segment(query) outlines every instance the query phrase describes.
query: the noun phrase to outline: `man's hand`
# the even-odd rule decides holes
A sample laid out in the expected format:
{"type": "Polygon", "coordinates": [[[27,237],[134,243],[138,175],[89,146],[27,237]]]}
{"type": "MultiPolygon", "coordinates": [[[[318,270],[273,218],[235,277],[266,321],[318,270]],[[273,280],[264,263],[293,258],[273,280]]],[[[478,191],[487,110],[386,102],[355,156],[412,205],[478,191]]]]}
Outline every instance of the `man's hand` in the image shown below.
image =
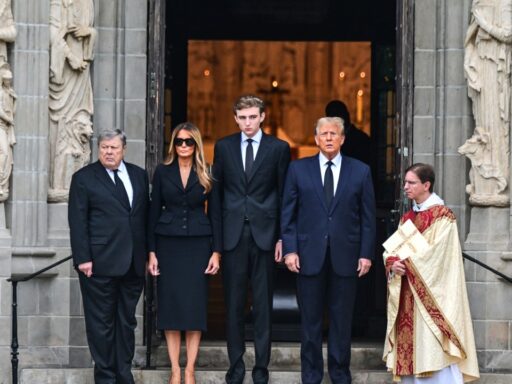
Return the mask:
{"type": "Polygon", "coordinates": [[[275,260],[277,263],[281,262],[283,258],[282,255],[282,241],[280,240],[279,239],[276,243],[275,248],[275,252],[274,257],[275,255],[275,260]]]}
{"type": "Polygon", "coordinates": [[[286,255],[285,259],[285,263],[287,267],[290,271],[295,273],[299,273],[300,268],[300,264],[299,257],[297,253],[291,253],[286,255]]]}
{"type": "Polygon", "coordinates": [[[149,252],[149,260],[147,266],[147,272],[153,276],[158,276],[160,273],[158,266],[158,260],[155,252],[149,252]]]}
{"type": "Polygon", "coordinates": [[[400,260],[397,260],[392,264],[391,269],[392,272],[399,276],[403,276],[404,275],[406,270],[405,267],[404,263],[400,260]]]}
{"type": "Polygon", "coordinates": [[[93,272],[93,263],[92,261],[90,262],[86,262],[78,265],[78,268],[80,272],[84,273],[85,276],[88,277],[88,278],[92,276],[93,272]]]}
{"type": "Polygon", "coordinates": [[[372,264],[371,260],[363,258],[360,258],[358,264],[357,272],[358,271],[359,272],[358,277],[361,277],[368,273],[370,269],[372,264]]]}

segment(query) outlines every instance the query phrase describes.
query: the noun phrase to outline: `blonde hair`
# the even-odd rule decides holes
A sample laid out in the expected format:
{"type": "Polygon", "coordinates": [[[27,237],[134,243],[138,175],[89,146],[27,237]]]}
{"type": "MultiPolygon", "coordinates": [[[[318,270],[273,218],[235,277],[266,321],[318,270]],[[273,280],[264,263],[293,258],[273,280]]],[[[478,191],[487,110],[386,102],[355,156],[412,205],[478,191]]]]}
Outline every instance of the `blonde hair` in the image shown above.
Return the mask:
{"type": "Polygon", "coordinates": [[[167,157],[164,162],[165,166],[175,162],[177,155],[174,143],[175,139],[181,130],[187,131],[195,142],[195,147],[193,157],[193,167],[198,176],[199,182],[204,188],[206,193],[210,192],[212,188],[212,178],[204,156],[204,152],[201,134],[197,126],[189,122],[185,122],[176,126],[171,135],[171,142],[167,157]]]}
{"type": "Polygon", "coordinates": [[[323,117],[319,119],[318,120],[315,126],[315,135],[319,134],[318,133],[319,128],[326,124],[332,124],[336,126],[340,131],[342,136],[345,134],[344,123],[343,119],[339,117],[323,117]]]}

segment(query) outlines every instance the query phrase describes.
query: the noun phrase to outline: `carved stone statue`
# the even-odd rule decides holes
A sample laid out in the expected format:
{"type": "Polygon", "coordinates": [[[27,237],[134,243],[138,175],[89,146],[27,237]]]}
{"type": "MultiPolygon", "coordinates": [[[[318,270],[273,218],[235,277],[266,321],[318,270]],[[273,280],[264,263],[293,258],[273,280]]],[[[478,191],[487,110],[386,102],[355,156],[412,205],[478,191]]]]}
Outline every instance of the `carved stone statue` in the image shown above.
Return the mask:
{"type": "MultiPolygon", "coordinates": [[[[59,153],[60,148],[68,147],[73,148],[83,147],[82,141],[85,137],[90,138],[90,134],[84,134],[89,130],[83,127],[92,128],[91,117],[93,113],[93,96],[90,75],[90,66],[93,59],[93,52],[96,36],[96,31],[93,27],[94,19],[94,7],[93,0],[50,0],[50,43],[51,47],[50,66],[49,104],[50,114],[50,187],[48,200],[52,202],[67,201],[67,195],[70,179],[68,174],[71,170],[69,161],[62,159],[70,154],[59,153]],[[74,129],[79,131],[70,133],[74,129]],[[68,140],[62,144],[61,140],[68,140]]],[[[90,149],[81,151],[83,157],[78,161],[73,162],[77,167],[79,163],[83,165],[89,163],[90,149]]],[[[78,156],[78,151],[72,150],[73,156],[78,156]]]]}
{"type": "Polygon", "coordinates": [[[0,0],[0,64],[6,62],[7,62],[7,42],[14,42],[17,33],[16,30],[11,8],[11,0],[0,0]]]}
{"type": "Polygon", "coordinates": [[[87,111],[81,111],[70,121],[61,120],[58,129],[58,138],[57,136],[52,186],[53,184],[52,195],[53,201],[62,201],[66,199],[68,195],[68,191],[73,173],[84,166],[89,163],[91,154],[90,144],[90,140],[93,134],[92,124],[90,120],[90,116],[87,111]]]}
{"type": "Polygon", "coordinates": [[[7,63],[0,65],[0,80],[1,84],[0,91],[0,202],[5,201],[9,195],[9,179],[12,171],[13,159],[12,147],[16,142],[14,132],[14,119],[16,95],[12,86],[12,73],[7,63]]]}
{"type": "Polygon", "coordinates": [[[509,144],[511,87],[512,45],[512,0],[473,0],[472,15],[466,38],[464,67],[468,85],[468,93],[472,101],[475,124],[475,133],[459,149],[459,153],[466,155],[471,160],[470,183],[466,188],[472,205],[487,206],[509,206],[509,162],[510,148],[509,144]]]}

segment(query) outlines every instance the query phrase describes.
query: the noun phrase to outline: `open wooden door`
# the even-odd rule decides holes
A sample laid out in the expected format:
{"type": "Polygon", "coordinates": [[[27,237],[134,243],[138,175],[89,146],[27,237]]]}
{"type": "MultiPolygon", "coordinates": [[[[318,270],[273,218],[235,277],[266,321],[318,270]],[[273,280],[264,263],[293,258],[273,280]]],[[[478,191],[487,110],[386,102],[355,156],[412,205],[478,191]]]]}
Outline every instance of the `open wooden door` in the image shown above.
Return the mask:
{"type": "Polygon", "coordinates": [[[408,204],[402,192],[404,170],[412,163],[413,104],[414,96],[414,0],[397,0],[397,25],[396,68],[397,73],[396,80],[396,86],[397,90],[396,101],[397,105],[396,114],[397,153],[396,154],[396,176],[398,179],[396,183],[396,194],[395,209],[396,221],[407,210],[408,204]]]}
{"type": "MultiPolygon", "coordinates": [[[[163,121],[164,91],[165,33],[165,6],[166,0],[148,0],[148,24],[147,33],[148,39],[147,62],[147,97],[146,120],[146,168],[151,179],[157,165],[162,161],[164,126],[163,121]]],[[[156,280],[148,275],[145,282],[144,291],[143,336],[143,343],[146,347],[146,368],[152,367],[151,358],[152,346],[156,328],[156,280]]]]}
{"type": "Polygon", "coordinates": [[[165,19],[165,0],[149,0],[148,5],[148,25],[147,78],[147,106],[146,129],[146,168],[151,178],[156,167],[162,160],[163,150],[163,136],[164,132],[163,128],[164,84],[165,44],[165,30],[166,26],[165,19]]]}

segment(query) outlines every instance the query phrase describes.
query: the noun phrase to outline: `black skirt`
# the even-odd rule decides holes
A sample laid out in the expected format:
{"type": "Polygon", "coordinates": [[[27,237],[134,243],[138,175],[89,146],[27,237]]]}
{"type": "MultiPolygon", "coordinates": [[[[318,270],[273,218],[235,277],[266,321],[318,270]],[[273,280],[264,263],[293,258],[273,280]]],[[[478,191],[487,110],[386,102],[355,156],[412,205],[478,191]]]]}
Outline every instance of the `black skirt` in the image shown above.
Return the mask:
{"type": "Polygon", "coordinates": [[[160,272],[157,281],[157,293],[158,297],[157,312],[157,328],[164,330],[191,330],[206,331],[207,327],[208,276],[203,273],[206,269],[212,252],[211,247],[211,237],[177,237],[157,236],[156,243],[156,255],[158,260],[160,272]]]}

